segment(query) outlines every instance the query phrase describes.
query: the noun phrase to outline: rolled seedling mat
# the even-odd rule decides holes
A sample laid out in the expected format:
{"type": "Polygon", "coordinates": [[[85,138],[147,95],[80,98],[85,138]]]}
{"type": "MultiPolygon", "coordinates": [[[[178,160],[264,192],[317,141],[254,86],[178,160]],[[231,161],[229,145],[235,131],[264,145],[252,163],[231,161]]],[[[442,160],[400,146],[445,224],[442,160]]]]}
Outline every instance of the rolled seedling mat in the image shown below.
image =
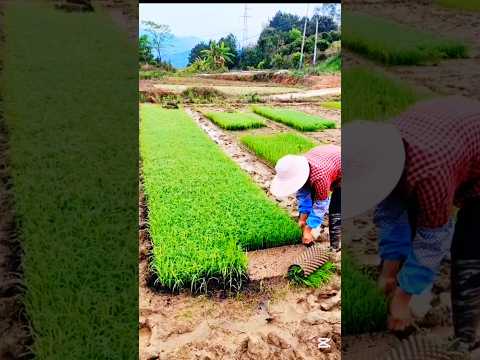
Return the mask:
{"type": "Polygon", "coordinates": [[[290,270],[295,266],[300,267],[303,271],[304,276],[307,277],[326,263],[330,260],[331,256],[331,252],[324,245],[320,244],[315,244],[307,249],[296,258],[290,266],[289,269],[290,270]]]}

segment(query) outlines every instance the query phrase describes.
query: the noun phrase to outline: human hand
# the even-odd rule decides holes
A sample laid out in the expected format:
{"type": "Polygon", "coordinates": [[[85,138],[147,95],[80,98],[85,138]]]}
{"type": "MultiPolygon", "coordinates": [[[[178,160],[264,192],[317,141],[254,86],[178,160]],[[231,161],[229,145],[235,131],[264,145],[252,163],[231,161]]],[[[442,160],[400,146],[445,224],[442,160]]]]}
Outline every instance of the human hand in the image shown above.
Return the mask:
{"type": "Polygon", "coordinates": [[[411,325],[413,319],[410,310],[410,302],[412,295],[409,294],[403,291],[400,287],[396,287],[391,300],[389,308],[388,329],[392,331],[402,331],[411,325]]]}
{"type": "Polygon", "coordinates": [[[313,236],[311,232],[312,229],[308,226],[306,225],[303,230],[302,243],[307,246],[313,245],[314,244],[314,240],[313,236]]]}

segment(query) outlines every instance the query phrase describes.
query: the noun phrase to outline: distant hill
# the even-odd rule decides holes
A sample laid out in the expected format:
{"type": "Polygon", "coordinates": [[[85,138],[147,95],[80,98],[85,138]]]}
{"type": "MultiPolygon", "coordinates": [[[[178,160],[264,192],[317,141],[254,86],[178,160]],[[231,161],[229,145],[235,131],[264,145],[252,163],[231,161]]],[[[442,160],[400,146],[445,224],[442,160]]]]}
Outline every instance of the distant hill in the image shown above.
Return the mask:
{"type": "MultiPolygon", "coordinates": [[[[188,57],[192,48],[196,45],[204,40],[204,39],[192,36],[184,37],[173,35],[172,39],[165,44],[162,55],[162,60],[169,62],[176,68],[183,68],[187,66],[188,62],[188,57]]],[[[140,35],[148,35],[144,30],[140,29],[140,35]]]]}

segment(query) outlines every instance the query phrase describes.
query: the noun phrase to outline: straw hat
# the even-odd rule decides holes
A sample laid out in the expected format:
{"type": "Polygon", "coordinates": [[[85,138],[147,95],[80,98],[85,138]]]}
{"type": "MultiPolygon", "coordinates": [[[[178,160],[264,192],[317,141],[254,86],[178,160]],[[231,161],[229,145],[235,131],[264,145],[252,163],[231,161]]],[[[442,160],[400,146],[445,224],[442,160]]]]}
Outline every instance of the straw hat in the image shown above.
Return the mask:
{"type": "Polygon", "coordinates": [[[304,156],[294,155],[286,155],[277,161],[275,168],[276,174],[271,184],[270,190],[273,195],[277,197],[284,197],[293,194],[303,186],[308,179],[310,171],[309,165],[307,160],[304,156]]]}
{"type": "Polygon", "coordinates": [[[388,196],[395,187],[402,176],[405,160],[405,150],[400,132],[394,124],[364,121],[355,121],[342,127],[342,218],[346,219],[360,214],[372,208],[388,196]]]}

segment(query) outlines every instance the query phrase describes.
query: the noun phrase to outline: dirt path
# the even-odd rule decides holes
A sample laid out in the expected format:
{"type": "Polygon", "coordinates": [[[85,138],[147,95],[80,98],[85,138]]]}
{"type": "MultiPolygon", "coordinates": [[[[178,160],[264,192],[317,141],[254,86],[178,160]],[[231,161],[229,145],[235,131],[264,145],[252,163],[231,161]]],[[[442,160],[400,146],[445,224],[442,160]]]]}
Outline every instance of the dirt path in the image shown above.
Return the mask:
{"type": "Polygon", "coordinates": [[[335,88],[327,88],[312,90],[303,91],[294,93],[282,94],[271,95],[265,97],[265,100],[270,101],[293,101],[328,96],[333,96],[331,95],[337,96],[341,95],[341,90],[340,86],[335,88]]]}

